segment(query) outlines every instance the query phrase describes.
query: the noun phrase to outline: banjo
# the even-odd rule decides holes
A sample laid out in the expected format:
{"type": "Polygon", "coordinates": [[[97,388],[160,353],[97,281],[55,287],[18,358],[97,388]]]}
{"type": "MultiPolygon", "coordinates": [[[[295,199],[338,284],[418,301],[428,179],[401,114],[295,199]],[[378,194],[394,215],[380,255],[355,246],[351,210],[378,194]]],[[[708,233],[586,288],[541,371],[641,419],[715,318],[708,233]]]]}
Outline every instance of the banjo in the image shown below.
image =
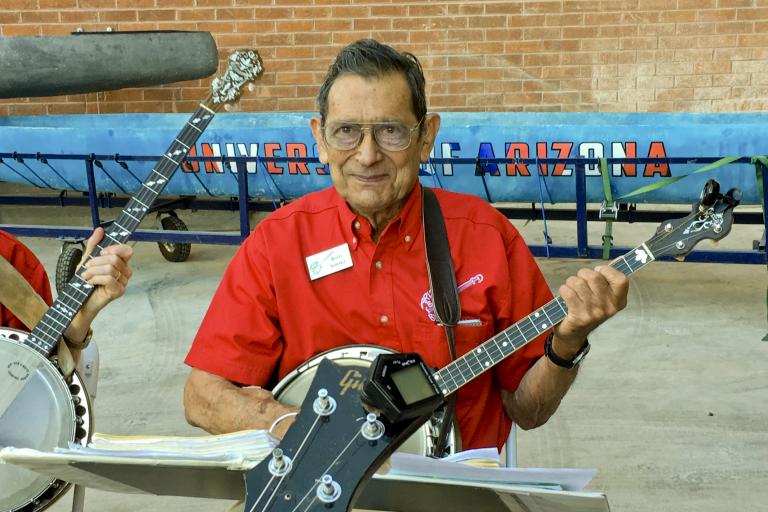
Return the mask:
{"type": "MultiPolygon", "coordinates": [[[[93,291],[93,287],[81,277],[85,269],[82,264],[31,333],[0,327],[0,386],[0,447],[10,446],[48,451],[74,443],[85,445],[94,430],[91,404],[80,375],[76,371],[70,380],[65,379],[53,354],[62,334],[93,291]]],[[[185,157],[221,107],[238,99],[242,86],[252,81],[262,73],[261,59],[254,50],[232,52],[229,58],[227,69],[211,82],[211,92],[188,121],[118,217],[105,230],[104,239],[95,248],[89,259],[99,255],[103,249],[112,245],[126,243],[185,157]]],[[[0,464],[0,512],[39,512],[54,502],[68,489],[70,484],[15,466],[0,464]]]]}
{"type": "MultiPolygon", "coordinates": [[[[428,368],[417,354],[380,354],[373,362],[365,377],[353,391],[344,386],[348,368],[327,358],[318,363],[296,420],[272,454],[244,475],[246,487],[245,512],[321,512],[330,508],[347,512],[370,477],[400,445],[427,422],[433,412],[461,387],[565,319],[567,312],[565,301],[559,296],[438,371],[428,368]]],[[[718,182],[709,179],[691,214],[681,219],[665,221],[649,240],[609,264],[628,276],[662,256],[684,257],[699,241],[706,239],[719,240],[727,235],[733,223],[733,209],[740,201],[741,193],[737,188],[720,195],[718,182]]]]}

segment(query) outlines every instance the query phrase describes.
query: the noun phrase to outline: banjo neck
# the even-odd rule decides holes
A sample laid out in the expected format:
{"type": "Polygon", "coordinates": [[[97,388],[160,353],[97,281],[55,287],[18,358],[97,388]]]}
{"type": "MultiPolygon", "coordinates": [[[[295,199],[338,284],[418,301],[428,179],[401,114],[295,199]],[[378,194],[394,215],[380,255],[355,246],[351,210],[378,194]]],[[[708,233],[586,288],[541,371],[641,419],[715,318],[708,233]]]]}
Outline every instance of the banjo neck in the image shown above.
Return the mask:
{"type": "MultiPolygon", "coordinates": [[[[564,320],[567,315],[567,307],[563,298],[558,296],[506,329],[498,333],[482,344],[447,365],[433,375],[444,396],[448,396],[473,379],[491,368],[522,347],[564,320]]],[[[642,244],[626,254],[612,261],[609,265],[628,277],[656,259],[647,244],[652,244],[653,238],[648,242],[642,244]]]]}

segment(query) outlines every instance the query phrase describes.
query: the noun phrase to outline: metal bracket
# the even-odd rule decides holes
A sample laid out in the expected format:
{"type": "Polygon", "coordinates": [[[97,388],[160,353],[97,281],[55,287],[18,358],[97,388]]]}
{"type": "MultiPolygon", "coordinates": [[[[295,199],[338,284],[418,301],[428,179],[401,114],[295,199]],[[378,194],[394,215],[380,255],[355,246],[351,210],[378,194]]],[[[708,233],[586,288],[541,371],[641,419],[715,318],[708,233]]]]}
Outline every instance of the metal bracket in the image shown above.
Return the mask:
{"type": "Polygon", "coordinates": [[[619,208],[617,202],[614,202],[609,206],[606,201],[603,201],[600,207],[598,219],[601,220],[618,220],[618,214],[619,208]]]}
{"type": "Polygon", "coordinates": [[[753,250],[763,252],[767,251],[766,250],[766,233],[764,230],[761,240],[753,240],[753,250]]]}

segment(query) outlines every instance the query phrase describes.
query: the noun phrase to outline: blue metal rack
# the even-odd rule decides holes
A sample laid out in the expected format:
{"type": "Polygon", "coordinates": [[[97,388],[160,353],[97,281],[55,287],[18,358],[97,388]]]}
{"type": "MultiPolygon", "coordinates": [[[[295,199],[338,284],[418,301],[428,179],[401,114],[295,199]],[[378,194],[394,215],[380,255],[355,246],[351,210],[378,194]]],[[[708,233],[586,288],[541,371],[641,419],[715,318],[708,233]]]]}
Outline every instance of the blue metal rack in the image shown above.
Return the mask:
{"type": "MultiPolygon", "coordinates": [[[[287,199],[283,197],[269,200],[249,200],[247,173],[244,168],[248,162],[298,162],[317,163],[317,158],[257,157],[188,157],[188,161],[234,162],[238,169],[238,197],[222,200],[208,200],[195,197],[181,197],[165,200],[153,206],[153,211],[167,211],[184,208],[239,210],[239,232],[176,231],[162,230],[139,230],[132,236],[133,240],[176,243],[217,244],[237,245],[241,243],[251,231],[248,211],[270,211],[287,199]]],[[[156,156],[103,155],[91,154],[64,155],[33,153],[0,153],[0,159],[12,159],[16,161],[35,160],[44,163],[50,160],[83,160],[89,189],[80,198],[64,191],[56,197],[18,196],[0,197],[0,204],[30,205],[89,206],[93,227],[55,227],[35,225],[0,225],[0,228],[18,236],[75,239],[86,239],[94,227],[107,224],[101,221],[99,208],[123,206],[127,201],[126,197],[99,193],[96,186],[95,169],[99,168],[109,177],[101,162],[158,161],[156,156]]],[[[576,220],[577,246],[529,245],[533,254],[540,257],[577,258],[602,258],[602,248],[588,245],[587,223],[596,219],[596,213],[588,211],[587,204],[585,166],[598,164],[600,160],[593,158],[518,158],[456,158],[448,159],[434,158],[428,164],[474,164],[479,177],[485,181],[482,170],[486,164],[560,164],[573,165],[575,170],[576,201],[574,210],[557,210],[555,218],[576,220]]],[[[686,261],[753,264],[768,264],[764,239],[751,250],[735,251],[717,251],[695,250],[686,257],[686,261]]],[[[608,164],[710,164],[720,159],[715,157],[668,158],[607,158],[608,164]]],[[[498,208],[509,217],[538,218],[553,217],[551,212],[547,212],[542,201],[539,209],[532,205],[532,209],[498,208]]],[[[734,213],[736,224],[763,224],[764,232],[768,230],[768,221],[764,215],[757,213],[738,213],[734,213]]],[[[658,220],[661,215],[672,216],[680,213],[646,212],[634,212],[626,215],[628,221],[658,220]]],[[[762,176],[763,204],[768,203],[768,169],[763,169],[762,176]]],[[[625,253],[629,248],[613,247],[610,252],[612,258],[625,253]]],[[[750,157],[743,157],[732,163],[751,163],[750,157]]],[[[491,198],[486,187],[487,200],[491,198]]]]}

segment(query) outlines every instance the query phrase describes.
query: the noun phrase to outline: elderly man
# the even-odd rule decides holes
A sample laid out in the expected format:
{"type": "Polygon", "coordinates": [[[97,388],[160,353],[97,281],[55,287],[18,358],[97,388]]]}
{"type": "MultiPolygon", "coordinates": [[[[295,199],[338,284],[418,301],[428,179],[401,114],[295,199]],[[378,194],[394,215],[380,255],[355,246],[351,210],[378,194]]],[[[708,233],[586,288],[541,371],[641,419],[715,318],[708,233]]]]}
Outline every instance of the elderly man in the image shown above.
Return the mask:
{"type": "MultiPolygon", "coordinates": [[[[424,77],[416,57],[371,40],[361,40],[343,49],[330,69],[318,95],[319,117],[310,120],[321,161],[329,166],[334,187],[307,195],[262,220],[231,261],[185,361],[192,367],[184,394],[187,421],[214,433],[268,427],[293,409],[277,402],[265,387],[275,372],[281,378],[309,357],[335,347],[359,343],[380,345],[396,351],[421,353],[428,365],[440,368],[450,361],[444,330],[421,306],[421,299],[430,288],[425,260],[419,163],[428,159],[441,123],[438,114],[427,114],[424,77]],[[323,267],[318,279],[313,274],[328,249],[334,249],[335,265],[323,267]]],[[[526,430],[541,425],[553,414],[578,372],[572,363],[588,350],[587,334],[626,305],[628,282],[624,275],[609,267],[581,270],[559,289],[568,307],[568,317],[554,329],[545,358],[545,334],[457,391],[456,416],[464,449],[503,445],[513,421],[526,430]]],[[[479,198],[435,189],[444,216],[457,283],[469,283],[460,294],[462,318],[472,320],[455,328],[456,351],[460,356],[550,300],[551,293],[521,236],[501,214],[479,198]]],[[[284,433],[291,421],[280,421],[275,431],[284,433]]]]}

